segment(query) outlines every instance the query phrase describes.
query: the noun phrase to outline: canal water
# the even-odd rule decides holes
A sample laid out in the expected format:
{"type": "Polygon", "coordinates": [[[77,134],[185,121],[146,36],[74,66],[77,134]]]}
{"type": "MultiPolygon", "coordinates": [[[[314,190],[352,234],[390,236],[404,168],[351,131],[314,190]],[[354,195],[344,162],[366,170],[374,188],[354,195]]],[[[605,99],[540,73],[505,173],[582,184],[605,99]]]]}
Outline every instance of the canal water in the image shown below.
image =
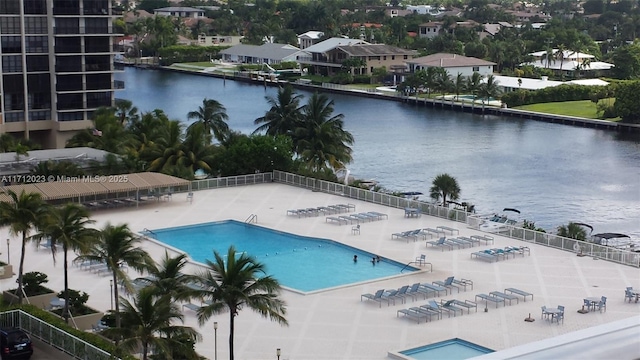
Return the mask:
{"type": "MultiPolygon", "coordinates": [[[[548,230],[571,221],[591,224],[596,232],[622,232],[640,240],[640,144],[637,136],[608,131],[495,116],[486,116],[417,107],[397,102],[344,95],[328,94],[335,102],[335,112],[345,114],[345,127],[355,138],[353,149],[354,161],[347,167],[358,178],[377,181],[384,188],[395,191],[418,191],[428,195],[432,179],[440,173],[448,173],[457,179],[461,188],[461,200],[474,203],[479,214],[494,212],[506,207],[519,209],[523,217],[548,230]]],[[[269,109],[265,96],[274,96],[277,90],[273,88],[207,77],[154,70],[128,68],[116,78],[125,81],[126,89],[117,93],[117,97],[131,100],[142,112],[161,108],[172,118],[187,122],[186,114],[201,107],[203,98],[216,99],[226,107],[231,129],[248,134],[256,128],[253,121],[269,109]]]]}

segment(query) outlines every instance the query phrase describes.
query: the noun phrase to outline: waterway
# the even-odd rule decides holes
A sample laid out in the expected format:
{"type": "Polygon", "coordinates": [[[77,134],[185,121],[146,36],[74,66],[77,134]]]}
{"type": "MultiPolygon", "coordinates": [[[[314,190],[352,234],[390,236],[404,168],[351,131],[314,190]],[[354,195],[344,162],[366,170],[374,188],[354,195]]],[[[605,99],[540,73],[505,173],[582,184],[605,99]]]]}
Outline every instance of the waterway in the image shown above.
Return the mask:
{"type": "MultiPolygon", "coordinates": [[[[461,188],[461,200],[474,203],[479,214],[499,211],[505,207],[518,208],[525,219],[535,221],[536,225],[548,229],[573,221],[591,224],[596,232],[622,232],[640,240],[640,145],[638,135],[503,117],[478,115],[412,106],[398,102],[335,94],[328,94],[335,102],[335,112],[345,114],[344,127],[354,135],[353,161],[347,168],[359,178],[376,180],[381,186],[394,191],[418,191],[428,195],[433,178],[440,173],[448,173],[457,179],[461,188]]],[[[273,88],[207,77],[154,70],[127,69],[116,78],[125,81],[126,89],[118,92],[117,97],[131,100],[142,112],[161,108],[172,118],[187,122],[186,113],[198,109],[204,98],[216,99],[227,108],[230,128],[249,135],[256,127],[253,122],[269,109],[265,96],[274,96],[278,90],[273,88]]]]}

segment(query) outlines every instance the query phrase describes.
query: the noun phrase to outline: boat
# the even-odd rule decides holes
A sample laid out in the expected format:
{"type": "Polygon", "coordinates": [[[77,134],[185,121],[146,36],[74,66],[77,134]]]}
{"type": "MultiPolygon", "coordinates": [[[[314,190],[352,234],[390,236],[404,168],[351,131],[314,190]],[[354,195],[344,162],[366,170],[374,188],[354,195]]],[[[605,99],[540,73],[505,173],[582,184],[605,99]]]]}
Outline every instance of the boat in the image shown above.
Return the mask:
{"type": "Polygon", "coordinates": [[[589,241],[600,245],[609,246],[617,249],[631,251],[636,252],[640,252],[640,244],[636,241],[632,240],[630,236],[625,234],[619,233],[599,233],[593,235],[589,241]]]}
{"type": "Polygon", "coordinates": [[[414,200],[419,200],[419,197],[424,194],[421,192],[413,191],[409,191],[411,192],[403,192],[399,193],[399,195],[407,199],[414,200]]]}
{"type": "Polygon", "coordinates": [[[516,209],[512,208],[504,208],[501,214],[493,214],[489,215],[481,216],[482,221],[479,226],[479,230],[492,233],[497,233],[508,230],[512,227],[521,227],[523,224],[519,217],[520,211],[516,209]]]}

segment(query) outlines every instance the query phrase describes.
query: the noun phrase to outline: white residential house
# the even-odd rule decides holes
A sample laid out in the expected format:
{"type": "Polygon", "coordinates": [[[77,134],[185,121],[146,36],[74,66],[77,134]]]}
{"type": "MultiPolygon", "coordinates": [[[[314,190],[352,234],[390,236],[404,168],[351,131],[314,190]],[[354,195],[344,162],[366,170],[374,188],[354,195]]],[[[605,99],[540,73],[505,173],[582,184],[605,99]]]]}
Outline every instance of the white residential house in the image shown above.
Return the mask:
{"type": "Polygon", "coordinates": [[[319,42],[320,40],[324,35],[324,33],[319,31],[308,31],[304,33],[297,36],[298,38],[298,43],[299,47],[301,50],[309,47],[319,42]]]}
{"type": "Polygon", "coordinates": [[[154,12],[155,15],[164,16],[170,16],[182,18],[205,18],[205,10],[189,7],[166,7],[164,8],[155,9],[154,12]]]}
{"type": "Polygon", "coordinates": [[[550,80],[545,75],[540,78],[532,78],[508,76],[494,75],[494,78],[502,92],[509,92],[517,90],[538,90],[550,87],[553,87],[565,84],[571,84],[589,86],[605,86],[609,84],[608,82],[598,79],[584,79],[568,81],[566,82],[550,80]]]}
{"type": "Polygon", "coordinates": [[[301,53],[299,48],[286,44],[266,43],[259,46],[253,45],[240,44],[221,51],[222,60],[228,62],[255,64],[278,64],[282,62],[289,62],[296,61],[301,53]]]}
{"type": "Polygon", "coordinates": [[[406,61],[410,73],[431,67],[440,67],[446,69],[451,76],[455,76],[459,73],[465,76],[471,76],[475,71],[484,77],[493,74],[495,63],[481,59],[454,54],[444,53],[438,53],[422,57],[411,59],[406,61]]]}
{"type": "Polygon", "coordinates": [[[428,39],[434,38],[439,35],[441,30],[443,26],[443,22],[427,22],[429,23],[424,23],[419,25],[418,36],[421,38],[430,38],[428,39]]]}
{"type": "Polygon", "coordinates": [[[564,50],[562,56],[558,53],[559,49],[552,49],[550,54],[546,51],[540,51],[528,54],[534,57],[535,61],[526,64],[539,68],[545,68],[557,71],[566,72],[571,72],[575,71],[588,72],[609,70],[615,66],[609,63],[597,61],[594,55],[568,50],[564,50]]]}

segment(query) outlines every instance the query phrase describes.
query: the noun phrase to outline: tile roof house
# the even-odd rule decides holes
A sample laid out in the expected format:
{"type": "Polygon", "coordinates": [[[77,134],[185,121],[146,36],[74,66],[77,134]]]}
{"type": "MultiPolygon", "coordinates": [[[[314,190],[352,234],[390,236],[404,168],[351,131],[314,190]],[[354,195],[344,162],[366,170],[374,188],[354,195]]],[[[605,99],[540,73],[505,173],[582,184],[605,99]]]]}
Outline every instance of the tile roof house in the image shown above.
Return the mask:
{"type": "Polygon", "coordinates": [[[240,63],[259,64],[277,64],[282,62],[297,61],[297,59],[300,54],[300,49],[296,47],[286,44],[266,43],[259,46],[242,44],[231,47],[220,52],[223,61],[240,63]]]}
{"type": "Polygon", "coordinates": [[[476,72],[480,73],[483,77],[492,74],[494,69],[495,63],[481,59],[454,54],[444,53],[438,53],[422,57],[411,59],[406,62],[411,73],[430,67],[439,67],[444,68],[448,71],[450,75],[454,76],[460,73],[465,76],[469,76],[476,72]]]}

